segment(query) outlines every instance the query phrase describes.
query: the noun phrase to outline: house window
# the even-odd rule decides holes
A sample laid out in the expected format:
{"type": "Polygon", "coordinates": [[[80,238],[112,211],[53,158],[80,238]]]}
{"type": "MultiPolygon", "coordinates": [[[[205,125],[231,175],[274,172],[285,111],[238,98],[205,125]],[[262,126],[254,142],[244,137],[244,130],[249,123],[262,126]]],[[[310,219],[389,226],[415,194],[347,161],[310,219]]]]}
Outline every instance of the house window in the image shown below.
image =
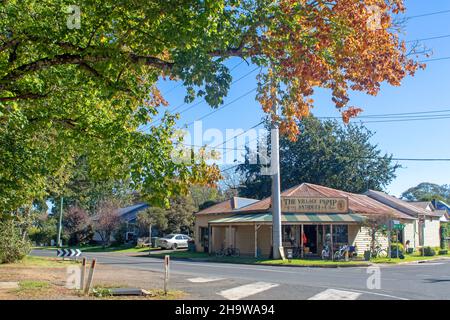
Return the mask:
{"type": "Polygon", "coordinates": [[[207,248],[209,244],[209,228],[205,227],[200,227],[199,230],[200,237],[199,240],[202,247],[207,248]]]}

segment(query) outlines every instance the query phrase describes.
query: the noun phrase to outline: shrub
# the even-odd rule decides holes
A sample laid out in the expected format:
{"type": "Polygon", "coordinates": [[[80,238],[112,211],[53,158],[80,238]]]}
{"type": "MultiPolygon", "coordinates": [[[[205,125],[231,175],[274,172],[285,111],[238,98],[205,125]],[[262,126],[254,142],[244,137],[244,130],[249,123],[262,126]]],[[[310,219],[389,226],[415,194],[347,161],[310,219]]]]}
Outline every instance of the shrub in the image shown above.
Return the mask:
{"type": "Polygon", "coordinates": [[[449,231],[449,228],[448,224],[447,224],[440,226],[440,249],[446,249],[446,241],[445,239],[449,231]]]}
{"type": "Polygon", "coordinates": [[[391,244],[391,251],[392,253],[396,253],[398,247],[399,252],[403,253],[404,252],[404,248],[403,244],[399,243],[398,246],[395,242],[394,244],[391,244]]]}
{"type": "Polygon", "coordinates": [[[126,234],[128,230],[127,225],[126,223],[121,223],[118,228],[114,231],[113,235],[116,243],[117,245],[121,245],[125,243],[126,241],[126,234]]]}
{"type": "Polygon", "coordinates": [[[83,245],[89,242],[92,238],[94,234],[91,220],[88,214],[85,210],[80,207],[76,206],[71,206],[66,211],[64,215],[63,222],[63,229],[65,238],[67,238],[69,246],[83,245]]]}
{"type": "Polygon", "coordinates": [[[39,217],[36,222],[34,226],[29,229],[28,232],[30,240],[34,242],[38,245],[40,244],[49,245],[52,239],[56,240],[57,236],[57,221],[55,218],[46,216],[44,217],[39,217]]]}
{"type": "Polygon", "coordinates": [[[439,250],[438,254],[441,255],[447,255],[448,254],[448,250],[439,250]]]}
{"type": "Polygon", "coordinates": [[[22,259],[28,254],[31,248],[31,244],[28,240],[23,238],[21,231],[13,220],[9,220],[5,221],[0,221],[0,263],[12,263],[22,259]]]}
{"type": "Polygon", "coordinates": [[[436,251],[432,248],[428,246],[424,248],[420,248],[419,251],[420,255],[428,256],[432,256],[436,255],[436,251]]]}

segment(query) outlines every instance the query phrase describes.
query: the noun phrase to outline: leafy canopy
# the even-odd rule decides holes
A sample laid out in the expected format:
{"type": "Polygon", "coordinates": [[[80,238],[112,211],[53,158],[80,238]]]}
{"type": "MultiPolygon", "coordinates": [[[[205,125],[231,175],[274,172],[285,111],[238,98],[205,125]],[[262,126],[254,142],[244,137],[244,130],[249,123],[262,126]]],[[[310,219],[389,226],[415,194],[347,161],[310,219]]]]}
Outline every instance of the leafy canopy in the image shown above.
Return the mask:
{"type": "Polygon", "coordinates": [[[299,131],[296,121],[306,116],[313,105],[311,98],[315,86],[330,89],[336,107],[343,110],[344,121],[358,113],[359,109],[349,106],[348,89],[377,94],[383,81],[397,86],[407,74],[413,74],[419,65],[406,57],[404,43],[400,43],[393,29],[393,16],[404,10],[403,0],[278,0],[156,0],[148,1],[126,0],[80,0],[76,2],[81,13],[79,29],[77,25],[77,10],[69,0],[10,0],[1,2],[0,13],[0,197],[0,210],[11,211],[36,199],[42,199],[51,191],[62,193],[79,156],[86,157],[91,176],[100,179],[106,176],[131,181],[136,190],[144,191],[149,201],[166,205],[171,196],[187,191],[187,186],[192,183],[211,183],[219,178],[218,169],[201,162],[179,163],[172,160],[174,128],[174,117],[167,114],[160,125],[152,125],[148,134],[137,131],[139,127],[153,120],[159,109],[167,104],[156,86],[159,78],[180,79],[187,89],[186,101],[190,102],[197,96],[203,97],[213,107],[219,106],[227,94],[232,78],[224,62],[228,57],[237,56],[261,66],[257,97],[265,111],[282,122],[281,129],[294,140],[299,131]],[[380,14],[380,24],[373,30],[368,22],[373,16],[367,6],[376,6],[380,14]],[[273,114],[272,107],[275,102],[281,106],[281,116],[273,114]]]}

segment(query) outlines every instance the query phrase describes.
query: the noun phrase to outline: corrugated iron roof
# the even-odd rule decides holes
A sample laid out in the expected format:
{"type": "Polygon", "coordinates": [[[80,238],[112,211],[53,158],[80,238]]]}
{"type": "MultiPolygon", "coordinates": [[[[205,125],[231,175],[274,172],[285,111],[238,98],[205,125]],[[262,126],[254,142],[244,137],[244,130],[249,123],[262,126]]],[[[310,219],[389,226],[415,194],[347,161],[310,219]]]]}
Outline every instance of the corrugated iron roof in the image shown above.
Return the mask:
{"type": "Polygon", "coordinates": [[[404,213],[411,216],[416,217],[425,215],[426,216],[435,216],[435,217],[439,216],[430,211],[421,208],[413,205],[409,202],[400,199],[382,192],[373,190],[369,190],[366,195],[386,205],[404,213]]]}
{"type": "Polygon", "coordinates": [[[418,208],[426,210],[428,208],[433,208],[433,205],[431,201],[410,201],[408,203],[418,208]]]}
{"type": "MultiPolygon", "coordinates": [[[[281,196],[304,197],[344,197],[348,198],[349,208],[350,213],[355,213],[365,215],[373,215],[388,214],[400,219],[412,219],[410,215],[405,214],[400,211],[383,204],[365,195],[351,193],[318,185],[307,183],[303,183],[303,184],[293,187],[281,193],[281,196]]],[[[239,210],[241,212],[266,212],[270,210],[271,204],[271,196],[239,210]]]]}
{"type": "Polygon", "coordinates": [[[240,209],[244,208],[250,205],[259,201],[254,199],[239,197],[234,197],[224,201],[211,206],[196,213],[196,214],[201,215],[206,214],[229,213],[235,212],[240,209]]]}

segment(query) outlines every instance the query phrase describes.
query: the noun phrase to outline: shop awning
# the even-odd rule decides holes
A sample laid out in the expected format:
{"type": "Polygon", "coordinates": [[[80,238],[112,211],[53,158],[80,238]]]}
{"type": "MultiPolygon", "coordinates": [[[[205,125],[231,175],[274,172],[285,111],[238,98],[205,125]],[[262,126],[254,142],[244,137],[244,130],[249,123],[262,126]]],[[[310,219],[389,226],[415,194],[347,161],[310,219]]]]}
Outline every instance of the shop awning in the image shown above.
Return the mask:
{"type": "MultiPolygon", "coordinates": [[[[366,219],[362,216],[357,214],[327,214],[323,213],[319,214],[309,213],[287,213],[282,215],[282,223],[346,223],[361,223],[366,219]]],[[[232,216],[224,218],[213,220],[208,223],[212,224],[219,224],[264,223],[272,223],[272,217],[271,213],[249,213],[247,214],[236,214],[232,216]]]]}

